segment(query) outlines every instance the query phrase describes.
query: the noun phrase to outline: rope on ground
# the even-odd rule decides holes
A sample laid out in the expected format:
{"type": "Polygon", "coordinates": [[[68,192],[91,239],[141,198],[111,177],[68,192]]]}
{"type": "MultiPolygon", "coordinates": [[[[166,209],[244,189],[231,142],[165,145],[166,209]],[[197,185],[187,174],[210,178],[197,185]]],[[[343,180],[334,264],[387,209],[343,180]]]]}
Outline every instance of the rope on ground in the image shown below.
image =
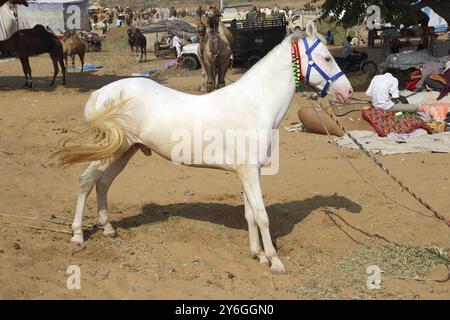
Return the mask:
{"type": "MultiPolygon", "coordinates": [[[[419,196],[403,183],[400,179],[395,176],[375,157],[373,153],[366,149],[357,139],[353,137],[332,113],[326,109],[318,99],[316,99],[318,104],[331,118],[343,131],[375,164],[385,173],[390,177],[407,192],[423,206],[427,209],[433,213],[434,217],[444,222],[450,227],[450,220],[446,218],[439,213],[419,196]]],[[[360,173],[349,159],[344,155],[337,145],[335,145],[339,152],[339,153],[362,179],[378,192],[380,193],[392,202],[410,211],[431,217],[431,216],[410,208],[398,202],[391,197],[390,197],[371,183],[360,173]]],[[[316,109],[313,106],[312,110],[313,109],[321,124],[330,139],[333,140],[329,131],[322,120],[316,109]]]]}
{"type": "MultiPolygon", "coordinates": [[[[1,214],[0,212],[0,217],[20,219],[26,219],[45,222],[47,223],[51,223],[68,227],[70,227],[70,223],[54,221],[46,219],[35,217],[23,216],[7,214],[1,214]]],[[[34,225],[17,223],[16,222],[0,221],[0,223],[7,224],[5,225],[18,226],[25,227],[35,229],[48,231],[60,233],[72,234],[73,233],[67,230],[61,230],[44,227],[34,225]]],[[[91,230],[97,226],[94,224],[90,224],[86,226],[84,227],[91,230]]],[[[65,217],[55,216],[54,217],[62,219],[65,219],[65,217]]]]}
{"type": "Polygon", "coordinates": [[[32,225],[16,223],[1,221],[0,222],[0,223],[7,224],[5,225],[18,226],[25,227],[34,229],[48,231],[58,233],[72,234],[72,232],[65,230],[60,230],[49,228],[32,225]]]}
{"type": "Polygon", "coordinates": [[[3,217],[8,217],[12,218],[25,219],[41,221],[55,224],[62,225],[66,225],[64,226],[70,225],[70,224],[62,222],[54,221],[51,220],[34,217],[22,216],[6,214],[1,214],[0,212],[0,216],[3,217]]]}
{"type": "Polygon", "coordinates": [[[422,282],[433,282],[444,283],[449,281],[450,279],[450,269],[448,265],[445,265],[445,266],[447,270],[447,274],[445,278],[441,279],[429,279],[417,277],[393,277],[383,278],[386,280],[394,279],[405,280],[412,280],[422,282]]]}
{"type": "MultiPolygon", "coordinates": [[[[359,244],[369,248],[369,246],[355,239],[346,231],[342,228],[332,216],[338,218],[343,224],[352,229],[370,238],[376,238],[385,242],[389,244],[394,245],[398,247],[404,247],[404,246],[394,241],[388,239],[383,236],[376,233],[371,233],[361,229],[352,225],[339,215],[335,213],[328,208],[325,208],[324,212],[342,232],[343,232],[352,240],[359,244]]],[[[450,280],[450,269],[448,264],[442,263],[447,269],[447,274],[445,278],[439,279],[430,279],[415,277],[394,277],[384,278],[387,279],[413,280],[424,282],[437,282],[442,283],[446,282],[450,280]]],[[[426,249],[441,257],[443,256],[443,252],[440,248],[432,247],[426,249]]]]}

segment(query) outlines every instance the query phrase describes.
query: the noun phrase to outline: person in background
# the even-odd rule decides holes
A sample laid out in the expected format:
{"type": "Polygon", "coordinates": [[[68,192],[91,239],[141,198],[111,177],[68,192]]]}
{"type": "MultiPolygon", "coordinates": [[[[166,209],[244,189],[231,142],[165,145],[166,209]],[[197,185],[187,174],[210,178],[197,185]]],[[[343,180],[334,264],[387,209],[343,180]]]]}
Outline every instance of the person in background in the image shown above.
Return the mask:
{"type": "Polygon", "coordinates": [[[353,38],[349,35],[344,42],[343,47],[341,51],[341,56],[344,60],[344,64],[349,68],[353,65],[357,63],[358,63],[359,59],[360,53],[357,52],[353,50],[352,46],[352,42],[353,38]]]}
{"type": "Polygon", "coordinates": [[[372,80],[369,87],[366,92],[366,95],[372,97],[372,105],[377,108],[380,109],[397,112],[409,112],[413,113],[418,111],[418,106],[414,104],[404,103],[401,102],[399,93],[398,84],[398,79],[394,77],[391,73],[386,73],[382,75],[376,75],[372,80]]]}
{"type": "Polygon", "coordinates": [[[401,41],[398,39],[396,38],[391,40],[389,45],[390,45],[391,54],[399,53],[400,51],[401,45],[401,41]]]}
{"type": "Polygon", "coordinates": [[[341,57],[344,58],[348,58],[348,56],[352,54],[353,50],[352,49],[351,40],[352,42],[352,37],[350,36],[348,36],[345,41],[344,41],[342,50],[341,51],[341,57]]]}
{"type": "Polygon", "coordinates": [[[326,35],[327,46],[328,45],[334,45],[334,37],[331,31],[332,30],[329,30],[326,35]]]}
{"type": "MultiPolygon", "coordinates": [[[[174,51],[177,57],[177,59],[180,59],[182,50],[181,41],[177,35],[171,34],[169,35],[170,41],[170,49],[171,47],[174,51]]],[[[168,40],[169,42],[169,39],[168,40]]]]}
{"type": "Polygon", "coordinates": [[[106,34],[108,28],[107,21],[105,18],[102,22],[102,33],[103,35],[106,34]]]}

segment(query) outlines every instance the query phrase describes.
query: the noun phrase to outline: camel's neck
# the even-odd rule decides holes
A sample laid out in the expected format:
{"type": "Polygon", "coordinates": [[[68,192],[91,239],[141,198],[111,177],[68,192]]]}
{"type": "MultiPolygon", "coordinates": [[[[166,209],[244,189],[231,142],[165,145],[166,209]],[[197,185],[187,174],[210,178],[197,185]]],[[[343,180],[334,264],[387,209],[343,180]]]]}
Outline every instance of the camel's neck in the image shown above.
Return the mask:
{"type": "Polygon", "coordinates": [[[286,39],[278,46],[245,74],[236,85],[241,86],[246,95],[251,96],[252,100],[252,104],[255,104],[258,111],[262,114],[267,114],[273,123],[271,124],[273,128],[277,128],[287,112],[295,92],[295,85],[292,68],[291,47],[290,41],[286,39]]]}

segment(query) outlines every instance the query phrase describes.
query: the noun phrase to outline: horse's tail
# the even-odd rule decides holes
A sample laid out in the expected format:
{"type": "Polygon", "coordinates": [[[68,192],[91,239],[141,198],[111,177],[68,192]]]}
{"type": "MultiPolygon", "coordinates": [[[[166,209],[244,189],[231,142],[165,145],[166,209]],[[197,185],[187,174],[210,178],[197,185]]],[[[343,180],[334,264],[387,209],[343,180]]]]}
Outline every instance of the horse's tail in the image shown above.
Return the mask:
{"type": "Polygon", "coordinates": [[[91,104],[96,100],[91,97],[86,106],[86,118],[89,125],[87,129],[73,137],[64,141],[62,149],[51,156],[57,158],[59,166],[67,166],[78,163],[105,160],[114,156],[123,151],[126,140],[126,134],[124,130],[125,123],[130,118],[120,112],[129,102],[130,99],[119,99],[119,101],[111,101],[105,104],[104,108],[97,111],[92,111],[96,107],[91,104]]]}

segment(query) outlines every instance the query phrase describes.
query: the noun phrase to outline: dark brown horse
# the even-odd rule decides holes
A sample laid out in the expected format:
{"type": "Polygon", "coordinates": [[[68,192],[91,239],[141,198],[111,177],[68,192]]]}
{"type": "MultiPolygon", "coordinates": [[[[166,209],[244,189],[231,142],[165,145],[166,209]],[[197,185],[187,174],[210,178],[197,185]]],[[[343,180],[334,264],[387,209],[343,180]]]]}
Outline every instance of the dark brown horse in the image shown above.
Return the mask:
{"type": "Polygon", "coordinates": [[[61,67],[63,78],[63,83],[65,86],[65,71],[66,71],[63,59],[63,46],[57,37],[50,33],[41,25],[37,25],[31,29],[26,29],[17,31],[8,39],[4,41],[0,41],[0,51],[11,51],[15,53],[21,62],[26,81],[24,87],[33,88],[31,70],[29,62],[29,57],[35,55],[45,53],[49,53],[53,63],[54,71],[53,79],[50,85],[54,85],[57,74],[59,74],[58,61],[61,67]]]}

